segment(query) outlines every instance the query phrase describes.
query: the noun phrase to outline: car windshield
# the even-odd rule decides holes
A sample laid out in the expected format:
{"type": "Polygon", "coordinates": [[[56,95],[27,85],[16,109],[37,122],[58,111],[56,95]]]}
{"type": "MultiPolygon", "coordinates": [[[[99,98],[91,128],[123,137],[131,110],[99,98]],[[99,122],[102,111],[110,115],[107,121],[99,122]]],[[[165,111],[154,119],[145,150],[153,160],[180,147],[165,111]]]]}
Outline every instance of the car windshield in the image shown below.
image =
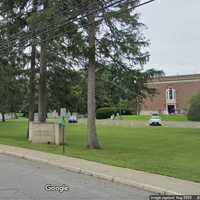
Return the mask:
{"type": "Polygon", "coordinates": [[[152,119],[160,119],[160,116],[158,115],[152,115],[152,119]]]}

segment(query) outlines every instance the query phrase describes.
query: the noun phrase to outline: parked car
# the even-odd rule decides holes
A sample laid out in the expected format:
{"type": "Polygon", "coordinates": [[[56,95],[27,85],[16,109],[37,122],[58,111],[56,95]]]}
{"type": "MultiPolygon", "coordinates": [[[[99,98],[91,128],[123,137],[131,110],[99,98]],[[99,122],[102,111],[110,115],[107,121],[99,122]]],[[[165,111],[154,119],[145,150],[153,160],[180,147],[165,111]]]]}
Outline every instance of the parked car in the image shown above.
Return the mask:
{"type": "Polygon", "coordinates": [[[149,125],[152,126],[161,126],[162,124],[161,118],[159,113],[153,113],[151,116],[150,120],[149,121],[149,125]]]}
{"type": "Polygon", "coordinates": [[[69,123],[77,123],[78,121],[77,116],[73,115],[71,115],[68,120],[69,123]]]}

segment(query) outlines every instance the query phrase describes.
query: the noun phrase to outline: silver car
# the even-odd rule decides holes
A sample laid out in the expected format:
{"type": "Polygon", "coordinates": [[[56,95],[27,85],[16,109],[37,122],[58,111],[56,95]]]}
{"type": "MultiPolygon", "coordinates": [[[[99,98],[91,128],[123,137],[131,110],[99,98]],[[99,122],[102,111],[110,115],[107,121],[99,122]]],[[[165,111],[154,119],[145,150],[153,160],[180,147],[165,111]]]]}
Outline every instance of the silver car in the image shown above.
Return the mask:
{"type": "Polygon", "coordinates": [[[151,116],[150,120],[149,121],[149,125],[152,126],[161,126],[162,124],[162,123],[159,113],[153,113],[151,116]]]}

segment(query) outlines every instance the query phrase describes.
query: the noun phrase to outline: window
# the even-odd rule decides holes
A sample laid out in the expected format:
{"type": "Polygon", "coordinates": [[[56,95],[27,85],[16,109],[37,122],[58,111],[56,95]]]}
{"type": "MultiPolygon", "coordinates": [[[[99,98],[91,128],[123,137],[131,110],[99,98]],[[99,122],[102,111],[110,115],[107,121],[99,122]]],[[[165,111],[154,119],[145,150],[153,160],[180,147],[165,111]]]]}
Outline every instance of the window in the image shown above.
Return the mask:
{"type": "Polygon", "coordinates": [[[172,100],[173,100],[173,89],[170,88],[169,91],[169,99],[172,100]]]}
{"type": "Polygon", "coordinates": [[[167,88],[166,95],[167,100],[176,100],[176,90],[172,88],[169,88],[168,90],[167,88]]]}

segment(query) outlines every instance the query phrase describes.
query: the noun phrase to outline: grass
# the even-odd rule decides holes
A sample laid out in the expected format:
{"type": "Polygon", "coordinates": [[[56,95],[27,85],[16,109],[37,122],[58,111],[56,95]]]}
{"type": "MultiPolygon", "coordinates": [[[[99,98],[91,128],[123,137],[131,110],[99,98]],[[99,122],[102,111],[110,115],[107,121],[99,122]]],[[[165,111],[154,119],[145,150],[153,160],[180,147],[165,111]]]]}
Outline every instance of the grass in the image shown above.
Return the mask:
{"type": "MultiPolygon", "coordinates": [[[[187,116],[185,115],[162,115],[161,118],[163,121],[188,121],[187,118],[187,116]]],[[[121,117],[123,118],[121,119],[126,120],[141,121],[146,121],[150,119],[150,116],[146,115],[126,115],[121,117]]]]}
{"type": "MultiPolygon", "coordinates": [[[[82,124],[74,124],[70,125],[67,125],[66,132],[66,139],[67,143],[65,155],[99,162],[122,167],[141,170],[164,175],[170,176],[193,181],[200,182],[200,131],[196,129],[164,128],[165,127],[119,127],[98,125],[98,131],[99,139],[103,148],[102,150],[89,150],[85,148],[86,140],[86,127],[82,124]]],[[[59,154],[62,154],[62,148],[54,145],[43,145],[31,144],[26,141],[27,122],[24,120],[15,120],[4,123],[0,123],[0,143],[33,149],[48,152],[59,154]]]]}

